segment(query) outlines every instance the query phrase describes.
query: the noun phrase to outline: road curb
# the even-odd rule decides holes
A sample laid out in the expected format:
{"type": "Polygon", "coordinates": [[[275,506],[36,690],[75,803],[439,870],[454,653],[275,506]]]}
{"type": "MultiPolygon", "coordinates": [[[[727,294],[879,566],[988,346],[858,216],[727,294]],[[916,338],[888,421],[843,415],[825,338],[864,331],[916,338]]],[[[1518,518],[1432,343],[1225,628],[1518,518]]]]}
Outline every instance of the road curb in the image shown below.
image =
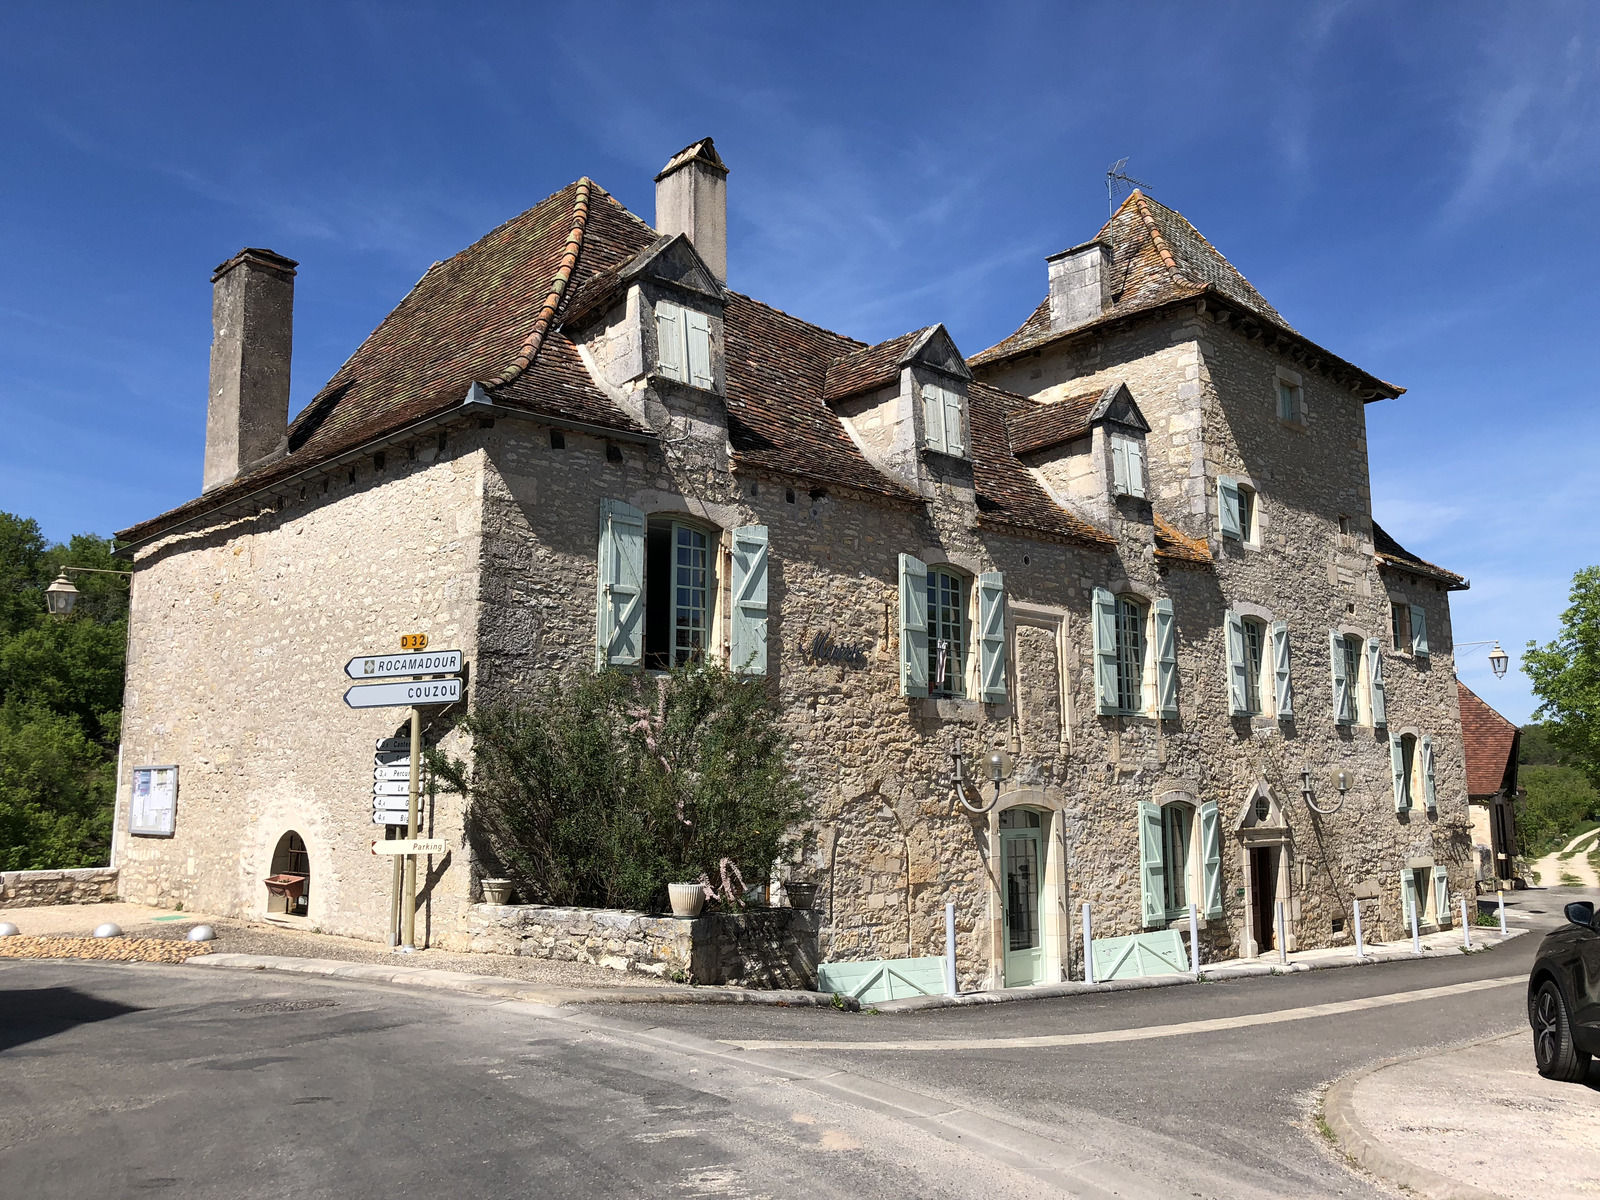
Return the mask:
{"type": "Polygon", "coordinates": [[[1502,1040],[1513,1035],[1504,1033],[1378,1063],[1348,1074],[1335,1081],[1325,1092],[1320,1107],[1320,1115],[1325,1126],[1332,1134],[1337,1147],[1349,1160],[1380,1179],[1435,1200],[1506,1200],[1501,1195],[1463,1183],[1410,1161],[1382,1144],[1361,1121],[1357,1114],[1354,1098],[1355,1089],[1363,1079],[1384,1070],[1502,1040]]]}
{"type": "Polygon", "coordinates": [[[1391,962],[1406,962],[1488,952],[1528,930],[1513,929],[1503,936],[1492,930],[1495,942],[1476,945],[1469,951],[1460,946],[1428,948],[1419,955],[1408,950],[1368,950],[1364,960],[1299,961],[1286,964],[1253,962],[1230,966],[1223,964],[1204,969],[1198,975],[1188,972],[1091,984],[1073,981],[1020,988],[971,992],[952,997],[947,995],[923,996],[877,1002],[874,1009],[883,1014],[899,1014],[962,1006],[1014,1002],[1172,986],[1353,967],[1364,967],[1391,962]]]}
{"type": "Polygon", "coordinates": [[[674,985],[608,988],[572,988],[528,984],[504,977],[476,975],[463,972],[333,960],[246,954],[212,953],[190,958],[183,965],[216,969],[263,970],[464,993],[555,1007],[607,1003],[741,1004],[786,1007],[837,1007],[859,1012],[860,1004],[849,997],[834,998],[833,994],[798,990],[762,990],[726,987],[695,987],[674,985]]]}

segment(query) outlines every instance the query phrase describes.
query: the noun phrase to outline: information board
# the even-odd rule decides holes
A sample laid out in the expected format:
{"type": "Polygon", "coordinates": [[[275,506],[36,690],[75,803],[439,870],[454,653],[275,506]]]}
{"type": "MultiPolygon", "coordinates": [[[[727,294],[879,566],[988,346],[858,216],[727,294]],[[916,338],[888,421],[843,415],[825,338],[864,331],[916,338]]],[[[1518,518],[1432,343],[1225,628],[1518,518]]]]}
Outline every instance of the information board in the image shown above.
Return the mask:
{"type": "Polygon", "coordinates": [[[175,817],[178,782],[178,767],[174,765],[135,767],[132,773],[132,792],[129,821],[129,833],[138,836],[173,836],[175,831],[175,817]]]}

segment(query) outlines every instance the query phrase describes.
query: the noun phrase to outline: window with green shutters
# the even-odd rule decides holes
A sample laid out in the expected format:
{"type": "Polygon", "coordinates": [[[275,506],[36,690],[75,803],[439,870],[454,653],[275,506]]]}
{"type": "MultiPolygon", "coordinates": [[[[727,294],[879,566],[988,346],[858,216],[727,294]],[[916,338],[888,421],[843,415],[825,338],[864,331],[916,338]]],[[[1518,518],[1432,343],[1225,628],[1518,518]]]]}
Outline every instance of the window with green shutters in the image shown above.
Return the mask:
{"type": "Polygon", "coordinates": [[[1116,662],[1117,704],[1120,712],[1132,714],[1144,711],[1143,685],[1145,664],[1145,608],[1138,601],[1129,597],[1119,597],[1116,602],[1116,662]]]}
{"type": "Polygon", "coordinates": [[[1251,617],[1242,620],[1245,666],[1246,711],[1255,716],[1263,712],[1261,682],[1264,660],[1264,647],[1266,636],[1266,627],[1264,623],[1251,617]]]}
{"type": "Polygon", "coordinates": [[[1115,494],[1144,498],[1146,494],[1143,444],[1140,440],[1120,435],[1111,435],[1110,442],[1113,466],[1113,490],[1115,494]]]}
{"type": "Polygon", "coordinates": [[[660,301],[655,305],[659,375],[709,391],[715,387],[711,353],[711,323],[707,314],[668,301],[660,301]]]}
{"type": "Polygon", "coordinates": [[[1193,810],[1187,804],[1171,803],[1161,807],[1162,835],[1164,910],[1167,914],[1184,912],[1191,900],[1188,885],[1189,862],[1193,827],[1193,810]]]}
{"type": "Polygon", "coordinates": [[[1164,805],[1141,801],[1138,806],[1142,921],[1147,927],[1163,925],[1184,918],[1191,903],[1206,920],[1223,917],[1220,816],[1219,805],[1209,801],[1196,806],[1175,799],[1164,805]]]}
{"type": "Polygon", "coordinates": [[[1359,718],[1358,691],[1361,675],[1361,663],[1364,649],[1363,639],[1356,635],[1346,635],[1336,630],[1330,632],[1329,651],[1335,721],[1339,724],[1354,724],[1359,718]]]}
{"type": "Polygon", "coordinates": [[[966,580],[961,576],[941,569],[929,569],[926,576],[927,594],[927,661],[926,674],[930,696],[963,697],[966,657],[966,580]]]}
{"type": "Polygon", "coordinates": [[[927,449],[957,457],[965,457],[965,404],[962,392],[947,384],[926,383],[921,385],[924,423],[924,444],[927,449]]]}

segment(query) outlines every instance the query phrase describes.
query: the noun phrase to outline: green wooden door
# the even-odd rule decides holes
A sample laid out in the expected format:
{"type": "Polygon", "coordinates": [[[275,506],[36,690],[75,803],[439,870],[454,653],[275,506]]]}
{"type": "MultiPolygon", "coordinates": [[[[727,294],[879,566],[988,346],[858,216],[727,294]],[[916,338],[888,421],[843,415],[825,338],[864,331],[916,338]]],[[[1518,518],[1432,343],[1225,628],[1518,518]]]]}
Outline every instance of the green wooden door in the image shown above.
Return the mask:
{"type": "Polygon", "coordinates": [[[1041,813],[1019,808],[1002,812],[1000,819],[1001,858],[1005,893],[1005,982],[1008,987],[1033,984],[1043,981],[1044,963],[1042,939],[1041,902],[1043,854],[1041,813]]]}

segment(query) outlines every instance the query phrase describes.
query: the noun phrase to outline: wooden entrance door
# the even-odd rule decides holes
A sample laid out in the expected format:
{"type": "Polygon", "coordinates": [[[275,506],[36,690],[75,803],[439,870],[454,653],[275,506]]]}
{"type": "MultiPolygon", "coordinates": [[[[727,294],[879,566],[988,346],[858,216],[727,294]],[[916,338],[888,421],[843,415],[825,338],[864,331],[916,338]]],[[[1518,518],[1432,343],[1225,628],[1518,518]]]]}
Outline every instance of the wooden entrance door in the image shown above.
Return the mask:
{"type": "Polygon", "coordinates": [[[1277,847],[1257,847],[1250,850],[1250,862],[1253,894],[1252,899],[1252,930],[1258,956],[1277,948],[1276,915],[1278,852],[1277,847]]]}
{"type": "Polygon", "coordinates": [[[1041,911],[1043,851],[1041,813],[1016,807],[1000,815],[1000,846],[1004,880],[1005,940],[1005,986],[1021,986],[1042,982],[1044,972],[1041,911]]]}

